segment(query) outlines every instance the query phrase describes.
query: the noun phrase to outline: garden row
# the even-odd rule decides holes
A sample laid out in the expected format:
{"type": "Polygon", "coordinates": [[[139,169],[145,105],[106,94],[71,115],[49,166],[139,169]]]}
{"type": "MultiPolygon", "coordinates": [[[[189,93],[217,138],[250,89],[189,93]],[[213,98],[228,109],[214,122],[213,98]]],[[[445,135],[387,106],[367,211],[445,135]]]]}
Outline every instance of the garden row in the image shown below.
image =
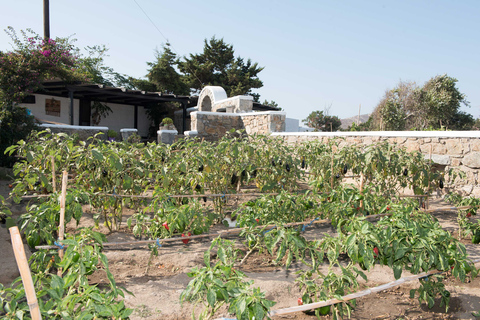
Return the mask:
{"type": "MultiPolygon", "coordinates": [[[[56,173],[66,169],[71,175],[66,201],[65,222],[80,220],[83,214],[81,204],[91,204],[97,212],[96,219],[112,230],[118,229],[123,220],[123,207],[136,210],[126,224],[135,235],[159,240],[178,235],[207,233],[214,224],[223,220],[229,197],[208,197],[214,202],[212,207],[203,205],[205,194],[228,194],[238,192],[241,185],[255,185],[262,192],[277,191],[277,195],[265,195],[229,210],[243,230],[239,237],[249,251],[265,250],[274,256],[276,263],[283,264],[288,268],[293,261],[305,263],[306,268],[298,276],[297,281],[303,292],[302,303],[338,298],[358,288],[357,277],[366,277],[363,272],[378,264],[390,266],[397,280],[405,269],[413,273],[435,269],[451,272],[463,281],[468,273],[476,276],[476,269],[467,257],[465,247],[442,228],[433,217],[418,212],[419,204],[414,198],[400,199],[399,194],[404,187],[422,195],[447,183],[441,173],[432,171],[430,163],[417,153],[409,153],[386,144],[373,145],[363,149],[353,146],[338,148],[339,140],[324,144],[315,142],[294,146],[263,136],[251,138],[233,137],[214,143],[192,140],[186,140],[170,146],[104,142],[93,137],[88,143],[63,135],[53,135],[43,132],[8,149],[25,159],[15,165],[16,180],[12,192],[16,198],[32,192],[51,194],[29,206],[27,214],[21,217],[20,224],[30,246],[56,243],[60,205],[53,180],[58,181],[56,173]],[[284,227],[291,222],[315,221],[328,218],[338,231],[338,236],[308,241],[301,235],[305,227],[284,227]],[[391,212],[376,224],[367,221],[365,216],[391,212]],[[359,184],[343,184],[346,175],[358,177],[359,184]],[[298,182],[308,182],[311,190],[298,193],[298,182]],[[318,270],[321,263],[328,263],[330,271],[325,275],[318,270]],[[348,264],[338,262],[340,255],[347,258],[348,264]],[[125,197],[148,194],[152,197],[125,197]],[[195,193],[203,196],[186,197],[195,193]],[[182,199],[172,195],[186,195],[182,199]]],[[[115,300],[123,291],[117,288],[101,250],[103,240],[100,234],[86,228],[62,242],[68,246],[64,259],[60,259],[54,252],[39,251],[33,255],[32,264],[45,313],[56,309],[53,318],[103,317],[128,317],[130,311],[120,302],[112,303],[108,310],[104,309],[105,302],[115,300]],[[89,286],[87,276],[97,269],[99,261],[107,272],[110,288],[105,291],[89,286]],[[60,279],[53,275],[61,267],[64,276],[60,279]],[[78,304],[92,307],[78,308],[78,304]]],[[[206,302],[202,318],[211,318],[219,307],[225,304],[240,319],[264,318],[272,305],[234,266],[241,262],[231,242],[217,238],[205,256],[205,267],[192,270],[194,278],[182,295],[182,300],[206,302]],[[214,264],[210,259],[210,250],[215,250],[218,259],[214,264]]],[[[440,280],[421,280],[420,300],[432,305],[435,295],[440,294],[444,304],[448,305],[448,294],[440,280]]],[[[26,307],[17,289],[3,289],[2,310],[14,318],[26,307]]],[[[337,304],[332,309],[334,318],[349,314],[353,305],[346,302],[337,304]]],[[[468,213],[476,213],[479,199],[451,197],[457,205],[466,204],[473,207],[468,213]]],[[[475,235],[477,224],[465,220],[465,229],[475,235]]],[[[447,178],[453,179],[455,173],[451,172],[447,178]]],[[[315,311],[318,316],[327,309],[315,311]]]]}

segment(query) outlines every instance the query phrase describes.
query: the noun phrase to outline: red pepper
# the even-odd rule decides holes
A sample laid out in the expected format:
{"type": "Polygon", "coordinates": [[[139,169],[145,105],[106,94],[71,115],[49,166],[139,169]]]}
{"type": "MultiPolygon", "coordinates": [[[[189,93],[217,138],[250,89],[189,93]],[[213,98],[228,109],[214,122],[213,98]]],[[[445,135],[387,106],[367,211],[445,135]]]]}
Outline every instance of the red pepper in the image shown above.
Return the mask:
{"type": "Polygon", "coordinates": [[[162,225],[167,229],[165,230],[169,231],[169,227],[167,222],[164,222],[162,225]]]}
{"type": "MultiPolygon", "coordinates": [[[[191,240],[189,239],[185,239],[181,241],[185,244],[189,244],[187,243],[191,240]]],[[[189,238],[191,235],[191,234],[189,231],[188,234],[189,238]]],[[[185,234],[182,234],[182,237],[186,237],[185,234]]]]}
{"type": "Polygon", "coordinates": [[[373,252],[374,250],[374,258],[377,258],[379,254],[379,251],[377,247],[374,247],[373,252]]]}
{"type": "Polygon", "coordinates": [[[259,219],[258,218],[254,220],[257,221],[255,222],[259,223],[259,219]]]}
{"type": "Polygon", "coordinates": [[[298,304],[299,305],[303,305],[303,301],[302,298],[298,298],[297,302],[298,304]]]}
{"type": "Polygon", "coordinates": [[[390,207],[388,205],[386,209],[388,212],[390,209],[390,207]]]}

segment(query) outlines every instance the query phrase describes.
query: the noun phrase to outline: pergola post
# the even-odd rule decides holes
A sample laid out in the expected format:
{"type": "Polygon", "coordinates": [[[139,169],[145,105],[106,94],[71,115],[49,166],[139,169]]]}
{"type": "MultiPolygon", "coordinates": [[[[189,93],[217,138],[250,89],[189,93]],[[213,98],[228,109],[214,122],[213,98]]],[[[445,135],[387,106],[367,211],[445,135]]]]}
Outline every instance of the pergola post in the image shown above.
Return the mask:
{"type": "Polygon", "coordinates": [[[134,128],[137,129],[138,129],[138,107],[136,104],[134,107],[134,128]]]}
{"type": "Polygon", "coordinates": [[[181,102],[182,104],[183,113],[182,116],[182,127],[181,134],[184,134],[186,127],[187,109],[187,102],[183,101],[181,102]]]}
{"type": "Polygon", "coordinates": [[[70,102],[70,125],[74,125],[74,94],[73,96],[74,91],[72,89],[68,89],[69,96],[70,102]]]}

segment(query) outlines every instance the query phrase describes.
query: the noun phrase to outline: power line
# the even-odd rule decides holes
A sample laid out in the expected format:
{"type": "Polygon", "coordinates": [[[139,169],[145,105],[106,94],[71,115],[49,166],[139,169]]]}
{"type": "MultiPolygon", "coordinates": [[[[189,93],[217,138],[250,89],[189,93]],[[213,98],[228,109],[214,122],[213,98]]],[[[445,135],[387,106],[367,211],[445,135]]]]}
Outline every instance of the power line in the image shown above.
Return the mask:
{"type": "MultiPolygon", "coordinates": [[[[136,0],[133,0],[137,5],[143,13],[155,28],[161,35],[166,41],[176,54],[179,56],[179,54],[167,38],[156,25],[148,15],[139,4],[136,0]]],[[[202,88],[204,85],[203,83],[195,73],[194,71],[189,69],[187,64],[186,66],[187,68],[196,79],[200,82],[202,88]]]]}

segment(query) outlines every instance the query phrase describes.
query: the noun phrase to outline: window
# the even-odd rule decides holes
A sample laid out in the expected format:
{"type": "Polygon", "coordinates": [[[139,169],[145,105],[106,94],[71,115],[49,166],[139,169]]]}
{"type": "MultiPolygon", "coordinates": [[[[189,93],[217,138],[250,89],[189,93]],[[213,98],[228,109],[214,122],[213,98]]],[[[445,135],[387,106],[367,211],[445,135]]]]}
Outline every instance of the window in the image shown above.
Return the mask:
{"type": "Polygon", "coordinates": [[[48,115],[60,117],[61,105],[61,104],[60,100],[56,100],[52,98],[53,99],[46,99],[45,102],[45,111],[46,115],[48,115]]]}

